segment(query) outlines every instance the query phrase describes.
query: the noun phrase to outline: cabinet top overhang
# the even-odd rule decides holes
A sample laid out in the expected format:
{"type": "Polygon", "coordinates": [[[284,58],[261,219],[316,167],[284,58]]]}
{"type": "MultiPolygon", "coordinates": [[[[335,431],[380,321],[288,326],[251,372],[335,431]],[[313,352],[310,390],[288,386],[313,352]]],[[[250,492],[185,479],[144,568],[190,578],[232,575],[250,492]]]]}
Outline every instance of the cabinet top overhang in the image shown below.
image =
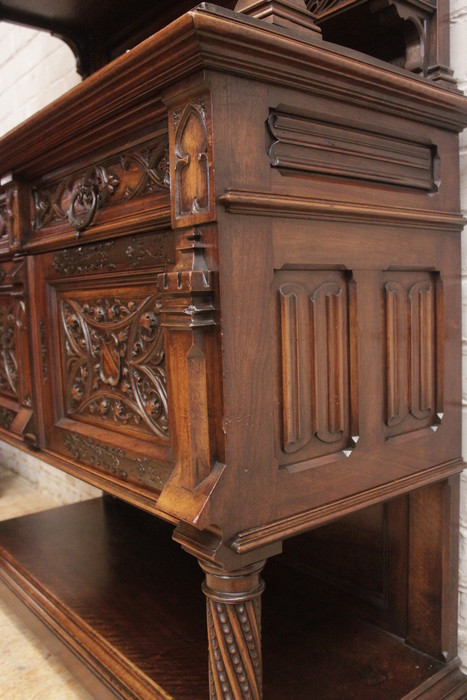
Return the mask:
{"type": "Polygon", "coordinates": [[[281,86],[292,87],[304,93],[320,95],[346,103],[373,109],[453,131],[461,131],[467,124],[467,99],[459,93],[442,87],[392,65],[325,41],[310,33],[310,37],[213,5],[204,3],[180,17],[103,68],[6,135],[0,142],[0,177],[12,172],[30,178],[63,166],[69,159],[70,151],[78,158],[112,138],[108,128],[110,124],[131,123],[130,114],[145,104],[156,117],[165,114],[164,92],[179,81],[204,71],[214,71],[281,86]],[[18,148],[18,143],[25,144],[28,148],[18,148]]]}

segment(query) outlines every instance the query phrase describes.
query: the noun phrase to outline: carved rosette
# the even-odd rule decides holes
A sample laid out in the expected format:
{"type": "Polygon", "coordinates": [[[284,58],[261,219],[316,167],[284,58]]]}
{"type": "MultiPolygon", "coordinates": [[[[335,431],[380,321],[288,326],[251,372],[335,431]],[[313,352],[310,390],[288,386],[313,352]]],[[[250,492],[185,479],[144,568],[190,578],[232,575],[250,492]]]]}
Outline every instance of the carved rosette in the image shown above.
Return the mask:
{"type": "Polygon", "coordinates": [[[209,644],[209,664],[210,700],[260,700],[262,696],[261,610],[261,594],[265,588],[260,574],[265,562],[260,562],[235,572],[224,572],[218,567],[199,562],[206,574],[206,578],[203,589],[207,599],[207,620],[209,644]]]}
{"type": "Polygon", "coordinates": [[[210,95],[201,95],[182,105],[178,105],[169,111],[169,127],[172,225],[174,227],[190,226],[214,220],[215,216],[213,170],[213,150],[210,95]]]}
{"type": "Polygon", "coordinates": [[[168,441],[167,400],[163,337],[159,319],[160,311],[160,300],[158,295],[127,299],[110,296],[85,301],[62,297],[60,305],[66,386],[65,397],[67,414],[91,418],[107,425],[114,423],[154,435],[163,441],[168,441]]]}

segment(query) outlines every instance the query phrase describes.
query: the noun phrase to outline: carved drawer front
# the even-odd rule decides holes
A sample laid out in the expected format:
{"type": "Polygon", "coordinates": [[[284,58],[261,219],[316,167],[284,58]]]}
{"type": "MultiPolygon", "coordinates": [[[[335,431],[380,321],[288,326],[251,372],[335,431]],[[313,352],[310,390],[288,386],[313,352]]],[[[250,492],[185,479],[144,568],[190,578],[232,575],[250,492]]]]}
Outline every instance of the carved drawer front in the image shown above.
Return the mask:
{"type": "Polygon", "coordinates": [[[157,288],[157,274],[165,269],[163,263],[170,258],[167,233],[128,238],[71,249],[43,256],[49,304],[45,326],[51,339],[47,386],[49,409],[53,414],[52,427],[45,426],[48,441],[52,449],[95,469],[121,479],[160,490],[171,471],[164,343],[160,317],[161,298],[157,288]]]}
{"type": "Polygon", "coordinates": [[[351,321],[354,311],[353,284],[349,275],[336,271],[281,271],[276,274],[276,302],[278,317],[279,380],[280,384],[279,397],[280,414],[276,416],[278,425],[276,450],[280,465],[301,469],[325,463],[348,455],[358,439],[356,406],[352,402],[351,380],[356,385],[357,379],[350,339],[352,332],[351,321]]]}
{"type": "Polygon", "coordinates": [[[165,120],[154,129],[158,135],[144,143],[129,147],[113,155],[86,163],[64,175],[52,173],[31,184],[32,231],[30,237],[33,247],[54,239],[59,235],[68,243],[85,232],[90,235],[109,231],[111,226],[113,235],[150,228],[162,221],[167,221],[169,214],[169,170],[167,125],[165,120]]]}

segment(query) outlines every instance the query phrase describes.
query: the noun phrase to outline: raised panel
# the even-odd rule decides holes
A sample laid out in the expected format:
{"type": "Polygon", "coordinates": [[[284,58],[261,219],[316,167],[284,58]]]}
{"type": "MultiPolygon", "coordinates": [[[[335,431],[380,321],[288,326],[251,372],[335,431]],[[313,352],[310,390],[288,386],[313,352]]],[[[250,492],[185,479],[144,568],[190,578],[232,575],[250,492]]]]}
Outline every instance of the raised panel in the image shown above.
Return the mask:
{"type": "MultiPolygon", "coordinates": [[[[280,378],[280,413],[277,445],[280,464],[289,468],[306,468],[327,460],[348,455],[358,438],[356,431],[356,407],[351,405],[351,353],[349,337],[350,308],[353,303],[353,283],[346,273],[331,271],[281,271],[276,274],[277,292],[279,303],[279,316],[278,329],[280,340],[279,374],[280,378]]],[[[357,382],[355,366],[352,381],[357,382]]]]}
{"type": "Polygon", "coordinates": [[[370,130],[363,124],[352,127],[310,116],[272,111],[267,122],[272,141],[269,147],[270,164],[284,172],[327,176],[341,178],[367,180],[393,186],[402,186],[418,190],[435,191],[436,148],[430,144],[412,139],[409,135],[396,137],[370,130]]]}
{"type": "Polygon", "coordinates": [[[387,273],[384,285],[385,305],[386,371],[386,432],[388,437],[393,437],[428,427],[435,429],[442,418],[443,390],[443,344],[442,285],[438,275],[426,272],[392,271],[387,273]]]}

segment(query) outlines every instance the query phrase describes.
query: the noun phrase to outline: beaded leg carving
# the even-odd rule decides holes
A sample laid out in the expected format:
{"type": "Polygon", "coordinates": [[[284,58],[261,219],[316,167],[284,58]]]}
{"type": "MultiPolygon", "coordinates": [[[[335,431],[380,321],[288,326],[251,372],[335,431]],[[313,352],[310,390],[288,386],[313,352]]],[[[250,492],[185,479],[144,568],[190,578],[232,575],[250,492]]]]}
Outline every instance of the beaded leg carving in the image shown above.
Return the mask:
{"type": "Polygon", "coordinates": [[[219,567],[200,562],[206,576],[203,590],[207,598],[207,614],[209,649],[210,700],[261,700],[262,696],[261,620],[261,594],[265,586],[260,576],[264,561],[234,572],[225,572],[219,567]]]}

